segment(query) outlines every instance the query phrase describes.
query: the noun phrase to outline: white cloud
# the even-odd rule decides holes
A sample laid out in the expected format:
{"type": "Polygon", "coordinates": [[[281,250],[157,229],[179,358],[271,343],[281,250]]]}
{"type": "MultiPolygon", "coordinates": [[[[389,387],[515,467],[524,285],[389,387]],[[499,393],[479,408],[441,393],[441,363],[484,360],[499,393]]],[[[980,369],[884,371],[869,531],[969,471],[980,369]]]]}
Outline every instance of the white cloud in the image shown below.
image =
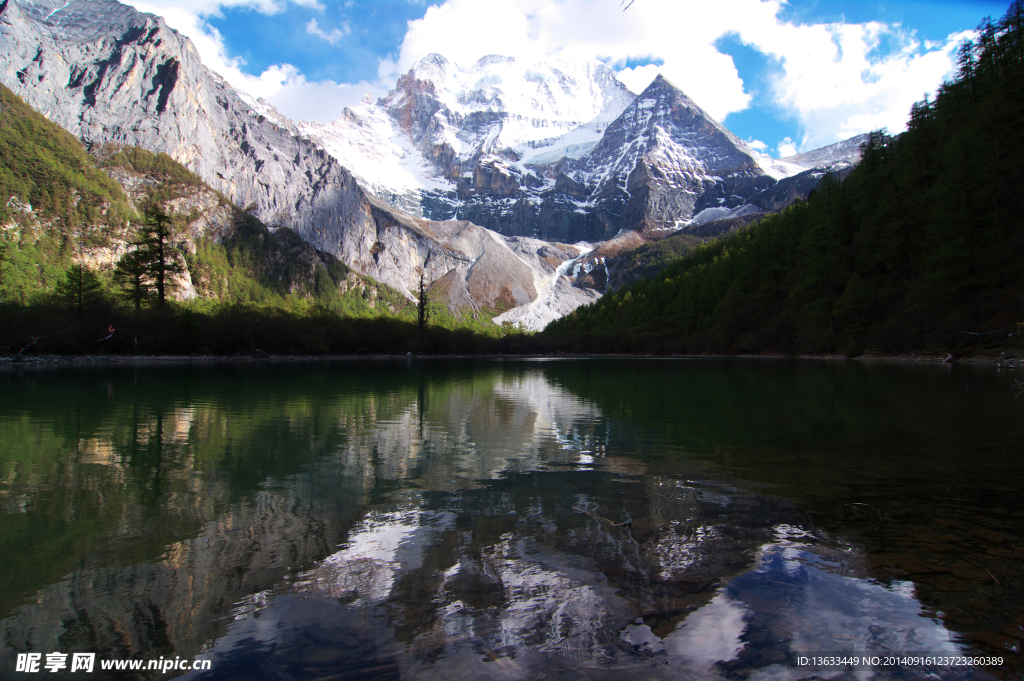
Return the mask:
{"type": "Polygon", "coordinates": [[[333,121],[340,117],[344,108],[358,103],[364,96],[369,95],[373,101],[387,94],[388,88],[375,83],[365,82],[354,84],[339,84],[333,81],[308,81],[300,74],[284,82],[281,87],[267,99],[283,114],[294,120],[319,121],[333,121]]]}
{"type": "Polygon", "coordinates": [[[727,30],[726,11],[719,12],[719,3],[684,3],[673,0],[646,0],[636,3],[627,11],[607,0],[517,0],[450,0],[442,5],[428,8],[423,18],[411,22],[396,60],[382,64],[381,77],[397,76],[425,55],[435,51],[466,67],[487,54],[511,55],[524,60],[552,58],[583,59],[608,58],[613,62],[640,57],[650,57],[649,61],[663,60],[662,66],[642,66],[620,70],[622,81],[635,92],[642,91],[660,72],[715,118],[722,119],[730,112],[742,110],[749,104],[750,96],[745,93],[731,58],[716,51],[711,42],[727,30]]]}
{"type": "Polygon", "coordinates": [[[805,132],[800,147],[805,150],[885,126],[892,132],[902,131],[905,127],[911,105],[926,93],[933,93],[954,70],[955,49],[968,33],[952,34],[939,46],[929,50],[901,28],[872,23],[858,25],[844,24],[792,26],[776,22],[775,26],[749,26],[741,34],[743,39],[782,60],[782,72],[774,81],[776,103],[799,118],[805,132]],[[872,57],[882,41],[888,38],[902,46],[881,59],[872,57]]]}
{"type": "MultiPolygon", "coordinates": [[[[289,81],[300,77],[299,69],[287,63],[271,65],[256,77],[244,71],[245,60],[229,56],[222,35],[202,17],[218,13],[223,7],[248,7],[267,14],[280,12],[283,4],[267,0],[215,2],[211,0],[195,0],[180,2],[169,0],[125,0],[139,10],[161,15],[171,27],[189,38],[197,49],[204,65],[221,75],[233,86],[257,97],[269,98],[282,89],[289,81]]],[[[309,0],[300,0],[304,6],[316,6],[309,0]]]]}
{"type": "Polygon", "coordinates": [[[329,32],[325,31],[318,26],[317,20],[313,18],[306,24],[305,29],[307,34],[313,35],[322,39],[333,45],[338,43],[344,37],[350,33],[351,29],[347,23],[343,23],[342,27],[333,29],[329,32]]]}
{"type": "Polygon", "coordinates": [[[777,158],[784,158],[797,154],[797,147],[791,138],[787,136],[779,144],[777,148],[777,158]]]}
{"type": "MultiPolygon", "coordinates": [[[[892,132],[903,130],[911,104],[938,87],[952,71],[956,46],[967,33],[955,34],[943,41],[922,43],[903,27],[878,24],[788,24],[778,18],[784,0],[720,0],[710,3],[669,0],[637,0],[626,12],[612,0],[453,0],[428,8],[421,19],[410,21],[403,41],[395,56],[380,61],[376,81],[351,85],[308,81],[290,64],[275,64],[256,77],[245,72],[243,60],[229,56],[220,34],[203,19],[227,8],[245,7],[267,14],[282,12],[288,2],[323,10],[320,0],[130,0],[137,8],[162,14],[172,26],[192,39],[205,63],[235,86],[269,100],[285,112],[307,111],[319,117],[358,101],[364,92],[383,93],[416,61],[434,51],[465,67],[488,54],[511,55],[526,61],[551,58],[602,59],[612,64],[644,63],[618,69],[618,76],[633,92],[641,92],[660,72],[718,120],[748,107],[752,99],[730,58],[713,47],[727,33],[771,56],[781,65],[770,92],[780,110],[798,120],[802,131],[797,147],[804,150],[884,126],[892,132]],[[880,45],[895,44],[898,48],[878,58],[880,45]]],[[[307,32],[334,44],[350,31],[347,25],[325,32],[314,19],[306,25],[307,32]]]]}
{"type": "Polygon", "coordinates": [[[487,54],[504,54],[526,59],[599,57],[622,63],[629,58],[662,63],[619,69],[618,76],[632,91],[641,92],[659,72],[717,119],[746,108],[751,100],[730,57],[717,51],[713,44],[725,34],[737,34],[743,42],[777,59],[782,69],[773,86],[775,104],[798,120],[804,131],[799,147],[820,146],[886,125],[892,133],[903,129],[912,103],[937,88],[953,69],[953,51],[965,34],[952,35],[939,43],[921,43],[906,29],[876,23],[793,25],[778,19],[783,0],[719,0],[713,3],[681,2],[677,0],[642,0],[623,12],[618,3],[599,0],[449,0],[441,6],[429,8],[422,19],[411,21],[397,60],[382,62],[379,76],[395,78],[429,52],[438,52],[464,66],[487,54]],[[885,41],[900,47],[881,58],[876,57],[885,41]]]}
{"type": "Polygon", "coordinates": [[[653,81],[660,71],[660,67],[653,64],[648,64],[630,68],[624,68],[620,70],[616,74],[619,80],[629,88],[633,93],[640,93],[653,81]]]}
{"type": "Polygon", "coordinates": [[[749,138],[751,139],[746,140],[747,144],[752,148],[760,152],[765,152],[769,146],[766,143],[758,139],[749,138]]]}

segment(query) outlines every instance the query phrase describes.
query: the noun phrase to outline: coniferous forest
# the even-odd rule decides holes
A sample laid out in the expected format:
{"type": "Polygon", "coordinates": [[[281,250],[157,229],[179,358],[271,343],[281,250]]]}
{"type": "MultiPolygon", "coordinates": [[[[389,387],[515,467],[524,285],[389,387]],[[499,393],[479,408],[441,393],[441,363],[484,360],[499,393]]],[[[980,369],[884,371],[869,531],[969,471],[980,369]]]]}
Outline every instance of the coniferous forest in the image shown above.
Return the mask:
{"type": "Polygon", "coordinates": [[[942,86],[935,99],[918,102],[910,113],[907,131],[897,136],[876,131],[865,146],[861,163],[843,183],[827,177],[808,199],[729,236],[697,248],[650,279],[618,291],[550,325],[543,334],[553,348],[575,352],[682,353],[898,353],[925,350],[960,354],[986,347],[1016,346],[1013,335],[1024,318],[1024,127],[1024,4],[1017,0],[997,23],[987,19],[978,27],[978,39],[960,47],[958,77],[942,86]]]}

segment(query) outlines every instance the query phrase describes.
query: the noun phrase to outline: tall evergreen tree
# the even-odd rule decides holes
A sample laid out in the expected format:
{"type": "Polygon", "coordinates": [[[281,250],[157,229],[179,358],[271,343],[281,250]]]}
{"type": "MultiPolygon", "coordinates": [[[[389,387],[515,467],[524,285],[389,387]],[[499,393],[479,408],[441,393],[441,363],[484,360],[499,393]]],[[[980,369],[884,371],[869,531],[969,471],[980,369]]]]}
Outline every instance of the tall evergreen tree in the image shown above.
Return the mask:
{"type": "Polygon", "coordinates": [[[102,286],[97,275],[82,263],[70,266],[56,288],[56,296],[61,305],[68,309],[76,312],[78,316],[82,316],[85,312],[97,306],[103,299],[102,286]]]}
{"type": "Polygon", "coordinates": [[[140,309],[143,301],[151,299],[154,289],[154,281],[151,274],[148,259],[148,255],[145,251],[137,249],[126,254],[118,261],[113,275],[115,283],[121,288],[122,295],[128,300],[132,301],[136,310],[140,309]]]}
{"type": "Polygon", "coordinates": [[[178,253],[172,244],[173,228],[170,217],[157,205],[152,205],[145,210],[145,222],[139,233],[139,239],[136,243],[155,286],[158,306],[163,307],[166,302],[166,293],[171,284],[169,279],[171,275],[183,272],[184,269],[177,259],[178,253]]]}
{"type": "Polygon", "coordinates": [[[421,272],[419,287],[418,318],[418,325],[421,332],[424,330],[429,317],[428,302],[423,273],[421,272]]]}

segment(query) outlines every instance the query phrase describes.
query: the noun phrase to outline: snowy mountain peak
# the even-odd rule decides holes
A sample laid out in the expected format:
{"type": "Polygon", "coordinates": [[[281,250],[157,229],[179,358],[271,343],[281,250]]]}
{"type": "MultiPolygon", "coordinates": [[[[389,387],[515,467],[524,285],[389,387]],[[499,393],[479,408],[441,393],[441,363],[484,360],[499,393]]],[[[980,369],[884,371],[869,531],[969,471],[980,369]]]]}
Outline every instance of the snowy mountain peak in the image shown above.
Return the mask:
{"type": "Polygon", "coordinates": [[[513,162],[548,163],[567,156],[578,156],[594,145],[606,127],[635,97],[603,62],[551,60],[532,64],[501,55],[487,55],[465,69],[440,55],[431,54],[419,60],[374,107],[364,103],[345,112],[342,118],[328,125],[303,123],[303,130],[377,191],[382,191],[381,154],[394,158],[404,158],[403,167],[416,167],[412,176],[405,173],[402,188],[410,188],[413,175],[452,183],[483,158],[497,156],[513,162]],[[370,141],[364,133],[371,127],[384,138],[378,143],[370,141]],[[408,160],[418,154],[425,164],[408,160]]]}
{"type": "Polygon", "coordinates": [[[659,73],[648,87],[639,95],[633,105],[637,110],[629,114],[635,121],[642,120],[657,138],[664,139],[673,137],[669,130],[673,126],[691,127],[694,134],[698,133],[704,138],[722,138],[742,156],[750,159],[765,174],[777,180],[797,174],[807,168],[788,159],[780,161],[756,151],[708,114],[687,95],[659,73]],[[654,129],[661,129],[662,135],[655,134],[654,129]]]}
{"type": "Polygon", "coordinates": [[[395,89],[379,102],[388,109],[412,96],[428,94],[453,114],[464,116],[479,112],[503,112],[518,116],[537,117],[583,123],[600,116],[610,122],[635,96],[614,77],[614,73],[603,63],[596,61],[546,61],[532,64],[519,61],[512,57],[489,55],[480,59],[468,68],[463,68],[436,54],[430,54],[417,62],[398,82],[395,89]]]}
{"type": "Polygon", "coordinates": [[[685,98],[685,93],[674,85],[662,74],[658,73],[655,77],[639,96],[641,98],[649,98],[664,95],[669,95],[676,96],[681,95],[685,98]]]}
{"type": "Polygon", "coordinates": [[[425,82],[432,82],[442,86],[449,71],[456,67],[442,55],[435,53],[430,53],[415,63],[407,74],[409,78],[425,82]]]}
{"type": "Polygon", "coordinates": [[[684,92],[665,77],[660,72],[641,93],[637,98],[637,102],[648,101],[655,101],[678,104],[685,107],[697,109],[702,115],[707,116],[684,92]]]}

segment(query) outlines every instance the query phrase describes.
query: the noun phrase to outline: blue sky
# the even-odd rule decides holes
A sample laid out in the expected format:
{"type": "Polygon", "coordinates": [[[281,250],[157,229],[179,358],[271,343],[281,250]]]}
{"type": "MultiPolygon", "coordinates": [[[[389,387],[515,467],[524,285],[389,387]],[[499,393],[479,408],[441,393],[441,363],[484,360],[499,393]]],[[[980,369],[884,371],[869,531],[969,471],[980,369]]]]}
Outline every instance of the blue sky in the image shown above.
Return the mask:
{"type": "MultiPolygon", "coordinates": [[[[892,2],[827,2],[820,0],[791,0],[778,17],[795,24],[848,23],[878,22],[905,28],[920,41],[942,41],[951,34],[975,27],[985,15],[998,18],[1007,9],[1003,3],[972,0],[907,0],[892,2]]],[[[721,37],[716,43],[719,50],[731,56],[746,90],[754,96],[749,108],[728,115],[724,122],[739,137],[775,141],[776,146],[783,139],[797,140],[801,137],[794,113],[778,105],[772,98],[771,79],[783,67],[779,59],[744,44],[739,36],[733,34],[721,37]]],[[[880,58],[901,48],[902,43],[891,35],[884,39],[875,54],[880,58]]],[[[924,94],[923,88],[918,97],[924,94]]]]}
{"type": "Polygon", "coordinates": [[[688,0],[638,0],[625,12],[617,0],[436,0],[422,2],[349,0],[137,0],[132,5],[164,15],[173,26],[193,39],[205,62],[238,87],[264,97],[293,119],[331,120],[366,93],[380,97],[411,64],[433,50],[464,66],[487,54],[509,54],[520,59],[601,59],[615,68],[620,79],[637,93],[660,72],[739,136],[774,156],[805,150],[883,126],[894,132],[901,130],[911,103],[939,86],[950,73],[957,44],[986,14],[998,19],[1009,3],[969,0],[827,2],[818,0],[719,0],[713,3],[688,0]]]}
{"type": "Polygon", "coordinates": [[[323,2],[324,10],[293,5],[271,17],[250,8],[241,7],[223,11],[223,16],[211,16],[208,23],[219,31],[230,55],[245,58],[245,71],[256,76],[275,64],[283,62],[293,64],[309,79],[318,81],[328,79],[341,83],[353,83],[375,79],[380,61],[398,51],[405,35],[408,21],[423,18],[428,3],[379,0],[347,3],[323,2]],[[331,31],[338,31],[338,38],[333,43],[306,32],[311,19],[316,21],[319,30],[330,36],[331,31]]]}

